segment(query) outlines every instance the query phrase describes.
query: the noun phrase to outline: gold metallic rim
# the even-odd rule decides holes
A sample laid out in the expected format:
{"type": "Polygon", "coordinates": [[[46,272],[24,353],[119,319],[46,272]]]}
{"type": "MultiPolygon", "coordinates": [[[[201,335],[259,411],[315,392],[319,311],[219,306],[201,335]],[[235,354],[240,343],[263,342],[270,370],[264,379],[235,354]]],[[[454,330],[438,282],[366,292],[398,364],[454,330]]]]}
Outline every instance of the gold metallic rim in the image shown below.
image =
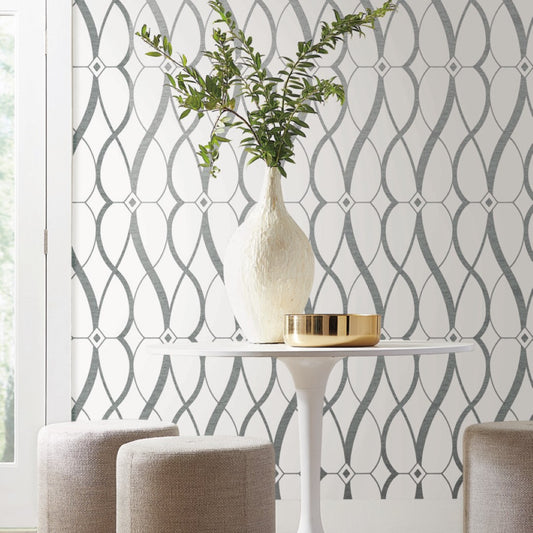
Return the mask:
{"type": "Polygon", "coordinates": [[[373,346],[379,342],[381,327],[381,316],[373,314],[287,314],[285,317],[284,338],[285,343],[294,346],[309,347],[332,346],[373,346]]]}

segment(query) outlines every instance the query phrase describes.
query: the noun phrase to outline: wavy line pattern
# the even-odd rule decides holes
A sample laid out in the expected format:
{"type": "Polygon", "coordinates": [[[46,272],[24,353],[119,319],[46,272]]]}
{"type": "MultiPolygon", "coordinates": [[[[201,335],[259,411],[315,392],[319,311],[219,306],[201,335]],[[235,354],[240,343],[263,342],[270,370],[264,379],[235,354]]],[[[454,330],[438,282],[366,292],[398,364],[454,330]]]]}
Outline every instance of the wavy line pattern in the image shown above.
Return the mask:
{"type": "MultiPolygon", "coordinates": [[[[338,76],[347,86],[346,106],[327,105],[313,121],[309,135],[297,147],[297,161],[283,185],[289,211],[309,236],[317,260],[315,281],[307,312],[377,312],[383,314],[383,338],[468,339],[477,343],[475,353],[423,358],[348,360],[334,368],[325,401],[322,483],[325,498],[455,498],[460,495],[462,478],[461,445],[464,427],[481,420],[532,419],[533,312],[532,173],[533,145],[533,10],[529,1],[424,0],[404,3],[363,40],[353,39],[319,63],[319,72],[338,76]]],[[[222,279],[222,258],[228,239],[258,197],[263,170],[258,164],[247,167],[240,151],[231,145],[222,155],[220,178],[213,180],[195,163],[195,146],[205,138],[209,127],[189,117],[182,122],[163,76],[173,65],[147,55],[132,33],[144,23],[171,36],[175,47],[197,63],[209,41],[211,15],[206,2],[176,1],[75,0],[74,5],[74,43],[73,342],[73,418],[154,417],[177,422],[183,434],[226,433],[267,436],[276,445],[278,498],[298,498],[297,408],[290,376],[274,361],[157,358],[146,354],[144,346],[149,343],[243,337],[229,307],[222,279]]],[[[256,43],[273,67],[294,49],[297,40],[313,36],[333,7],[346,12],[355,8],[350,1],[228,1],[240,25],[256,35],[256,43]]],[[[371,7],[367,0],[354,9],[371,7]]]]}

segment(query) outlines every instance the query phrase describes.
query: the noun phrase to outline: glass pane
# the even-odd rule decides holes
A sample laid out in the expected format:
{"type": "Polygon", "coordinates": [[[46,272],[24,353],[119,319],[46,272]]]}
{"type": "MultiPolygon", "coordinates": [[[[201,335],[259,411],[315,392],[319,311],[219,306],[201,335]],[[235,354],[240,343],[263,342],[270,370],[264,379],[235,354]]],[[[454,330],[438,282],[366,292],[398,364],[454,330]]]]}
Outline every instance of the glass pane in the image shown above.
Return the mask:
{"type": "Polygon", "coordinates": [[[0,462],[13,462],[14,458],[14,364],[15,360],[14,339],[14,295],[15,291],[14,246],[15,198],[14,178],[15,168],[14,150],[15,146],[14,128],[15,60],[14,40],[15,32],[15,16],[0,15],[0,462]]]}

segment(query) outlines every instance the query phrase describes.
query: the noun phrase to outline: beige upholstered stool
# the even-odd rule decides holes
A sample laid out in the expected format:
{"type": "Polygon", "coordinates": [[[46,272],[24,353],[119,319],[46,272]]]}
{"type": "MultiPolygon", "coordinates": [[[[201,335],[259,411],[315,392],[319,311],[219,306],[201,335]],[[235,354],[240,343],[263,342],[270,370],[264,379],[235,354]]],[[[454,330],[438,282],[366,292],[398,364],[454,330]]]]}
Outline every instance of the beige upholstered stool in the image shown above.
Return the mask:
{"type": "Polygon", "coordinates": [[[246,437],[209,437],[170,437],[149,439],[128,443],[120,448],[117,458],[117,533],[275,533],[274,450],[270,442],[246,437]]]}
{"type": "Polygon", "coordinates": [[[115,475],[116,455],[120,446],[127,442],[148,437],[177,435],[178,431],[176,425],[152,421],[124,420],[76,422],[53,424],[40,429],[38,441],[39,469],[39,533],[115,533],[116,511],[115,499],[116,489],[115,475]]]}
{"type": "Polygon", "coordinates": [[[533,533],[533,422],[524,421],[475,424],[467,428],[464,435],[464,533],[533,533]]]}

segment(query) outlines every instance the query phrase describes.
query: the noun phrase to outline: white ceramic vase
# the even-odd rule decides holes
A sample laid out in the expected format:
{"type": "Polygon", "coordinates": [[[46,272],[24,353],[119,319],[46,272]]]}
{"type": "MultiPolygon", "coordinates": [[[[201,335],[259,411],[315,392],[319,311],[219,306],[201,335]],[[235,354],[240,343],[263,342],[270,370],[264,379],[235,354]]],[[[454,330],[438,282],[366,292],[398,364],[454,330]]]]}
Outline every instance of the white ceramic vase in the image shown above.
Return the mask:
{"type": "Polygon", "coordinates": [[[282,194],[280,174],[278,168],[268,168],[260,199],[251,210],[242,225],[238,227],[228,244],[224,260],[224,281],[233,312],[248,340],[254,343],[274,343],[283,341],[284,315],[288,313],[302,313],[311,291],[314,273],[314,258],[310,244],[306,236],[286,210],[282,194]]]}

